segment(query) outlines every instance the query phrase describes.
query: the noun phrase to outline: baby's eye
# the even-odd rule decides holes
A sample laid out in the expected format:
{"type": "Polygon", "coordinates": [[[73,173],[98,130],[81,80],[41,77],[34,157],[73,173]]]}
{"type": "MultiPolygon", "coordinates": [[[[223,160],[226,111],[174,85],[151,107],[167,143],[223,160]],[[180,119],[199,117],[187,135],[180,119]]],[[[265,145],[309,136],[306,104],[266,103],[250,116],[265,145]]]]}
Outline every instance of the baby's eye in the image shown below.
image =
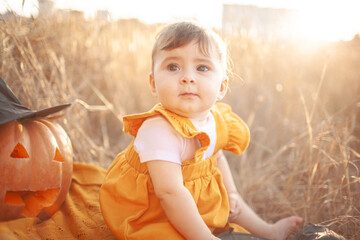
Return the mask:
{"type": "Polygon", "coordinates": [[[209,68],[207,66],[203,65],[199,66],[197,69],[198,71],[202,71],[205,72],[209,70],[209,68]]]}
{"type": "Polygon", "coordinates": [[[169,71],[178,71],[179,69],[179,67],[177,65],[173,64],[169,64],[167,68],[168,68],[169,71]]]}

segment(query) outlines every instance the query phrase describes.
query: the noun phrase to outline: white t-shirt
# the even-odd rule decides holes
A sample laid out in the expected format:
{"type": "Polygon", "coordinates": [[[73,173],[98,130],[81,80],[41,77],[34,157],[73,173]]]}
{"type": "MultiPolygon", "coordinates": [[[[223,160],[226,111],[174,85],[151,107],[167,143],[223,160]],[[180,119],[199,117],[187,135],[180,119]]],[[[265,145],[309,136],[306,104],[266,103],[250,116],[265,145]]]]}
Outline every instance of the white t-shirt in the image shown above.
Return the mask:
{"type": "MultiPolygon", "coordinates": [[[[159,160],[168,161],[180,164],[184,161],[189,159],[193,159],[195,155],[195,151],[201,146],[197,138],[185,138],[180,135],[163,116],[157,114],[156,116],[146,119],[139,129],[134,142],[134,149],[139,155],[141,163],[153,160],[159,160]]],[[[198,131],[205,132],[210,138],[210,145],[204,153],[203,159],[205,159],[212,156],[214,152],[216,141],[216,129],[215,120],[212,114],[210,113],[205,125],[200,125],[193,121],[192,122],[198,131]]]]}

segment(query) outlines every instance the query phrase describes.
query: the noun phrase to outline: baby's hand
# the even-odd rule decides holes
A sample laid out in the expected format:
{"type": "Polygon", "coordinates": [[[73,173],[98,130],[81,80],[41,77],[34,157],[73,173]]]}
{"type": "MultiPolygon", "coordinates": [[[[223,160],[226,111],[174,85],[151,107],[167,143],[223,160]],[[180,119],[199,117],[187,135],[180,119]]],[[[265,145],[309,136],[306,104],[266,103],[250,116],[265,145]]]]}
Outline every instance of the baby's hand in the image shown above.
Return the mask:
{"type": "Polygon", "coordinates": [[[238,218],[238,217],[241,213],[241,203],[242,203],[240,195],[236,192],[231,192],[233,193],[228,193],[229,203],[230,207],[229,218],[228,217],[229,222],[231,222],[238,218]]]}
{"type": "Polygon", "coordinates": [[[291,233],[297,230],[302,223],[303,223],[303,219],[297,216],[293,216],[291,217],[285,218],[278,221],[274,224],[273,225],[273,230],[272,232],[273,234],[270,239],[273,240],[285,240],[288,236],[291,233]]]}

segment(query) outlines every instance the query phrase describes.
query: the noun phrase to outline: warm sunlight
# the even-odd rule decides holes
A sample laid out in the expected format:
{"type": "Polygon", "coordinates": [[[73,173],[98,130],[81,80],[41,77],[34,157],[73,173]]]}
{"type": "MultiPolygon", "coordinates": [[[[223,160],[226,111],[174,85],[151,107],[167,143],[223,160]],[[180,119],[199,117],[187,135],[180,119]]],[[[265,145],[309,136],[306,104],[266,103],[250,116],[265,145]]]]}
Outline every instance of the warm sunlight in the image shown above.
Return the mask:
{"type": "MultiPolygon", "coordinates": [[[[287,32],[293,39],[304,40],[313,42],[328,41],[351,40],[355,34],[360,32],[360,14],[358,14],[360,7],[360,2],[357,0],[291,0],[223,0],[210,1],[206,0],[184,0],[179,3],[174,3],[170,1],[160,0],[147,1],[143,0],[122,1],[112,0],[92,1],[82,0],[52,0],[56,9],[74,9],[84,12],[85,17],[91,17],[95,15],[98,10],[105,10],[109,12],[112,19],[125,18],[136,18],[146,23],[165,22],[188,19],[196,19],[204,24],[218,28],[222,28],[223,8],[223,4],[250,5],[258,7],[260,9],[268,9],[270,13],[272,9],[292,9],[298,11],[297,21],[293,24],[287,24],[288,29],[287,32]]],[[[38,11],[38,0],[25,0],[22,8],[23,0],[0,0],[0,13],[7,9],[11,9],[21,15],[36,15],[38,11]]],[[[260,28],[269,23],[266,22],[256,26],[260,28]]],[[[270,20],[276,22],[277,16],[272,16],[270,20]]],[[[272,29],[271,34],[277,33],[277,29],[272,29]]]]}
{"type": "Polygon", "coordinates": [[[185,0],[175,3],[170,1],[158,0],[146,1],[142,0],[124,1],[107,0],[90,2],[81,0],[72,1],[70,0],[58,0],[54,2],[58,8],[67,8],[72,7],[72,8],[84,11],[87,16],[91,16],[98,10],[107,10],[110,12],[113,19],[124,18],[136,18],[147,23],[163,22],[167,22],[182,19],[196,19],[207,25],[218,26],[221,22],[221,17],[222,1],[219,0],[215,1],[199,0],[195,1],[189,0],[185,0]],[[204,7],[206,7],[206,11],[204,11],[204,7]]]}
{"type": "Polygon", "coordinates": [[[327,41],[350,40],[354,37],[354,35],[360,31],[360,21],[359,14],[355,12],[358,11],[360,6],[360,2],[358,3],[346,1],[341,2],[333,1],[328,1],[324,4],[314,1],[311,6],[308,5],[300,6],[299,11],[298,27],[300,36],[308,40],[319,41],[327,41]]]}

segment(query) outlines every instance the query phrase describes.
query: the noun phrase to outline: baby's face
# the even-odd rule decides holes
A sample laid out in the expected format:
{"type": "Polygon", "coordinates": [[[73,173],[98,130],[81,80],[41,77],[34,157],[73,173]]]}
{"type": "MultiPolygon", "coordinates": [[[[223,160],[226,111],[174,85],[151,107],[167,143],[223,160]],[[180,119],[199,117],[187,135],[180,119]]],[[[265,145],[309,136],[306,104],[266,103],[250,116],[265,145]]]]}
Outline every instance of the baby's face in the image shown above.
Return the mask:
{"type": "Polygon", "coordinates": [[[199,46],[196,42],[191,42],[184,46],[170,50],[160,50],[156,55],[154,59],[154,66],[153,71],[150,75],[150,86],[154,95],[158,97],[163,106],[167,109],[180,115],[191,118],[205,118],[208,114],[211,108],[217,100],[221,100],[225,94],[227,89],[227,78],[225,74],[220,60],[215,48],[209,49],[209,57],[200,51],[199,46]]]}

